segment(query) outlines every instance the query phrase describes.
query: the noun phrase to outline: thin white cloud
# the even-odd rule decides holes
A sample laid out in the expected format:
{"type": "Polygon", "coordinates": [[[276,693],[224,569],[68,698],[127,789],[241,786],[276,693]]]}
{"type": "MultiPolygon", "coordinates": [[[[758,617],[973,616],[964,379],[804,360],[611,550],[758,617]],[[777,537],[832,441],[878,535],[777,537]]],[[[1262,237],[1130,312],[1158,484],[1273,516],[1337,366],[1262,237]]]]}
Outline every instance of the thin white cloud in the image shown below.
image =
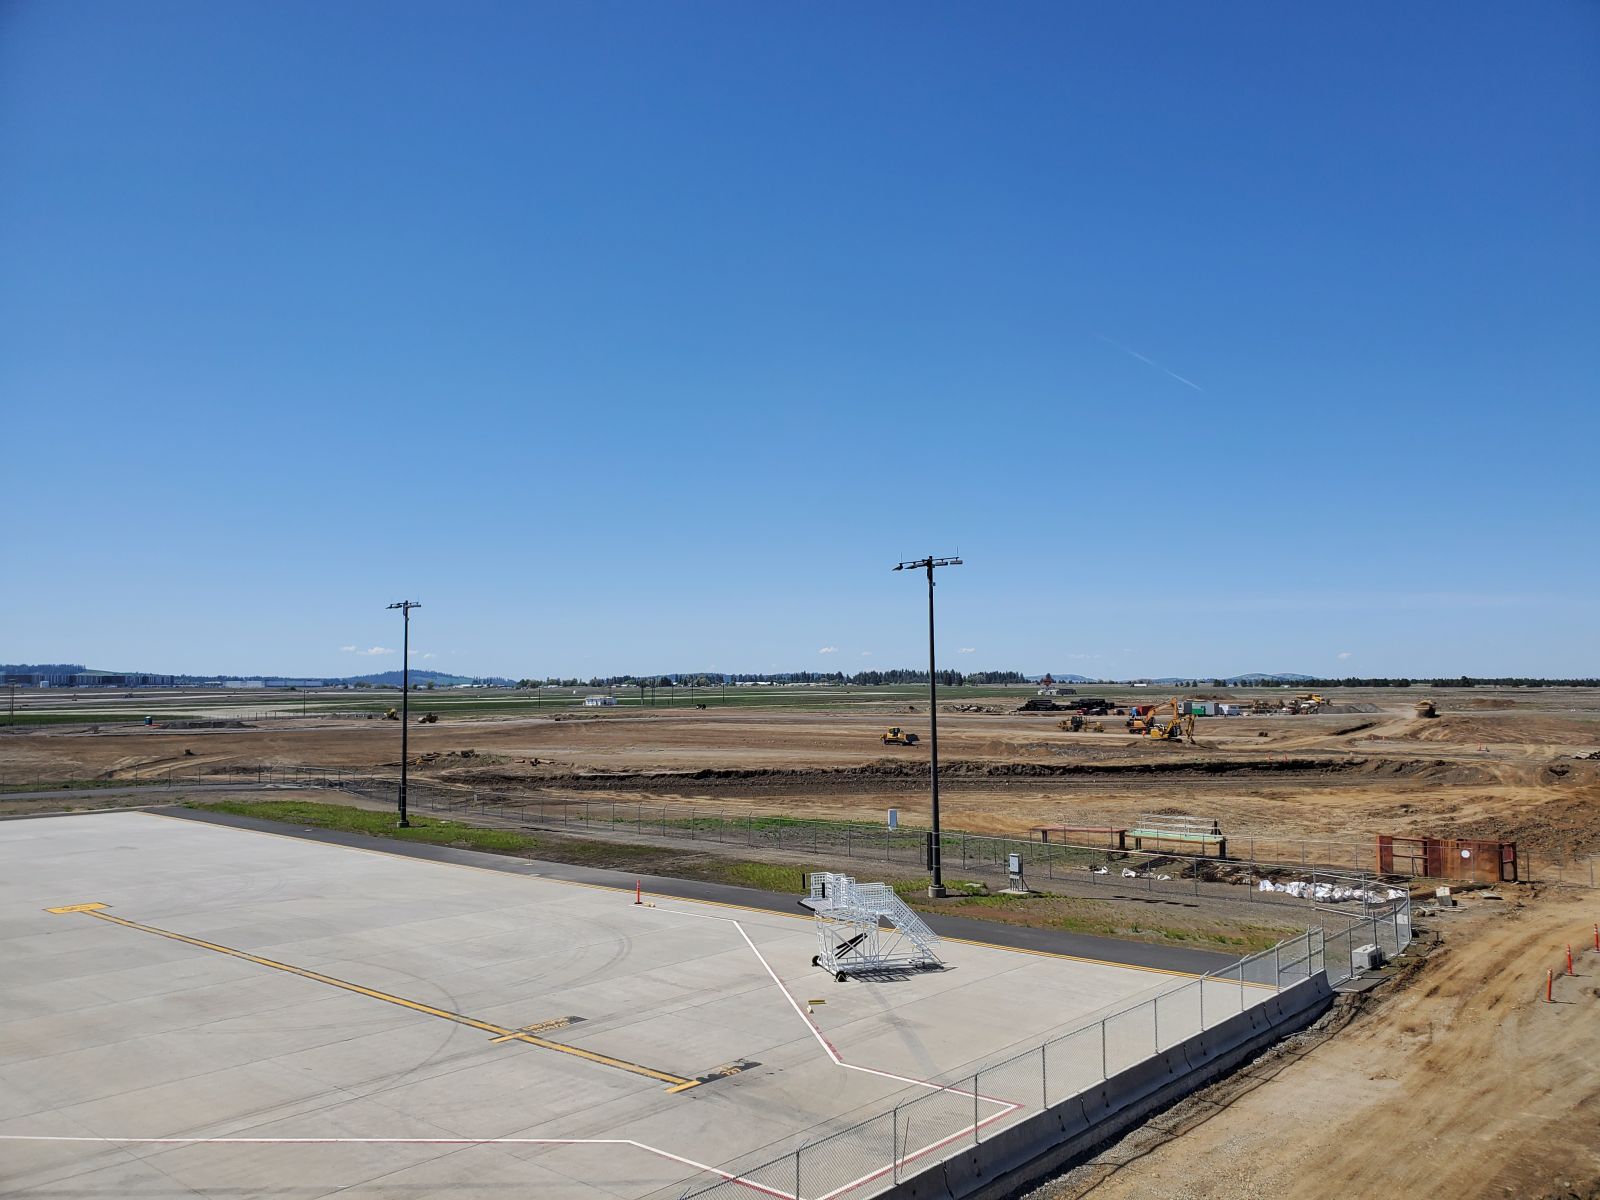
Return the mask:
{"type": "Polygon", "coordinates": [[[1151,366],[1167,375],[1173,379],[1203,393],[1204,389],[1196,383],[1182,376],[1138,352],[1102,334],[1096,333],[1096,338],[1151,366]]]}
{"type": "Polygon", "coordinates": [[[356,650],[355,653],[362,656],[380,656],[391,655],[397,653],[396,649],[379,646],[373,646],[366,649],[356,650]]]}
{"type": "Polygon", "coordinates": [[[828,645],[820,648],[817,652],[819,654],[833,654],[838,652],[838,647],[836,646],[828,645]]]}
{"type": "Polygon", "coordinates": [[[963,654],[970,654],[975,652],[975,648],[971,647],[963,647],[958,650],[958,653],[963,654]]]}
{"type": "Polygon", "coordinates": [[[1350,651],[1340,651],[1337,655],[1337,659],[1344,660],[1348,659],[1353,656],[1350,651]]]}
{"type": "Polygon", "coordinates": [[[871,657],[873,652],[869,651],[864,651],[860,653],[862,657],[871,657]]]}
{"type": "Polygon", "coordinates": [[[345,645],[340,648],[342,653],[355,653],[357,650],[357,646],[353,645],[345,645]]]}
{"type": "Polygon", "coordinates": [[[425,653],[420,656],[424,660],[434,659],[436,655],[430,652],[431,653],[425,653]]]}

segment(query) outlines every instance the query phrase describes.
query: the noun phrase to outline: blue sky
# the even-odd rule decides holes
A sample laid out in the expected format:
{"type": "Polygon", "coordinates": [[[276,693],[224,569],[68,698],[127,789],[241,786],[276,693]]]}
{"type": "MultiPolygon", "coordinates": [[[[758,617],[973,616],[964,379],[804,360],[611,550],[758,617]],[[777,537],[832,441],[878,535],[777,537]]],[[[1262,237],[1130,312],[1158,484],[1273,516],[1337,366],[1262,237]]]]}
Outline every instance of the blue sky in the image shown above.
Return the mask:
{"type": "Polygon", "coordinates": [[[1598,673],[1595,331],[1600,327],[1600,8],[1587,2],[1386,4],[243,4],[31,2],[0,7],[0,391],[9,471],[0,660],[81,660],[102,668],[343,673],[397,666],[400,629],[388,601],[413,597],[416,664],[474,674],[914,666],[924,654],[920,585],[887,569],[901,557],[961,552],[940,590],[941,658],[954,665],[1110,676],[1282,670],[1337,674],[1598,673]]]}

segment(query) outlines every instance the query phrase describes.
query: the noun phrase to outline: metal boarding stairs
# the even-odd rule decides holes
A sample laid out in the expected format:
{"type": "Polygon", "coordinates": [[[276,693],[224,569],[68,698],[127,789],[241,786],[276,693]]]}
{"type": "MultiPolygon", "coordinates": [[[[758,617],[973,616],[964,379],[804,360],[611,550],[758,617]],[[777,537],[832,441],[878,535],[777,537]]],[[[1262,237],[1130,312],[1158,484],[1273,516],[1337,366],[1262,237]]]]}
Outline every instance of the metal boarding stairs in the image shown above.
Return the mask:
{"type": "Polygon", "coordinates": [[[885,883],[861,883],[847,875],[828,872],[811,873],[809,905],[813,910],[819,950],[811,962],[833,974],[842,983],[851,975],[938,968],[943,965],[937,949],[940,938],[885,883]]]}

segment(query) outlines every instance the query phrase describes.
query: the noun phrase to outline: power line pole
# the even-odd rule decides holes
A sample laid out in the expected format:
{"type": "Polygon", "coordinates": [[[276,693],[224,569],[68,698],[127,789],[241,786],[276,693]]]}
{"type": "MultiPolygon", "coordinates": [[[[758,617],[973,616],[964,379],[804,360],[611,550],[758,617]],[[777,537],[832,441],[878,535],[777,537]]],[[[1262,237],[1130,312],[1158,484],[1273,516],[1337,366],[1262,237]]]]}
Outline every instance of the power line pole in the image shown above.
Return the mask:
{"type": "Polygon", "coordinates": [[[923,559],[898,563],[892,570],[925,569],[928,589],[929,699],[930,713],[930,782],[932,829],[929,851],[929,863],[932,875],[929,891],[930,898],[943,898],[947,893],[942,877],[942,855],[938,776],[935,633],[934,614],[934,570],[939,567],[964,565],[959,557],[936,558],[931,556],[923,559]]]}
{"type": "Polygon", "coordinates": [[[412,609],[421,607],[419,602],[403,601],[386,606],[391,610],[400,609],[403,614],[403,666],[401,715],[402,733],[402,755],[398,800],[399,828],[410,828],[407,811],[408,749],[409,650],[409,616],[412,609]]]}

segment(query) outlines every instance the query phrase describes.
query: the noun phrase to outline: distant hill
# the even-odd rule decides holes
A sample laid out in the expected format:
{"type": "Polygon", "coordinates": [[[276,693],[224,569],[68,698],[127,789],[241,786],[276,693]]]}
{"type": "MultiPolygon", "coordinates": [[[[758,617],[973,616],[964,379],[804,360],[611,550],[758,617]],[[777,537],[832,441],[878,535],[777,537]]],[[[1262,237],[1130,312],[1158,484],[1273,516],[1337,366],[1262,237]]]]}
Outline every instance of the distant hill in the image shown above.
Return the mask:
{"type": "Polygon", "coordinates": [[[1293,673],[1250,673],[1241,675],[1223,677],[1208,675],[1175,676],[1154,678],[1142,681],[1147,683],[1177,686],[1192,683],[1207,685],[1220,678],[1224,684],[1231,686],[1253,686],[1281,684],[1310,681],[1318,677],[1293,673]]]}
{"type": "MultiPolygon", "coordinates": [[[[440,686],[450,686],[477,682],[507,684],[513,681],[498,679],[478,679],[428,670],[412,669],[409,674],[412,684],[432,682],[440,686]]],[[[344,677],[333,682],[355,685],[361,683],[383,687],[400,687],[403,681],[403,674],[400,669],[364,675],[344,677]]]]}

